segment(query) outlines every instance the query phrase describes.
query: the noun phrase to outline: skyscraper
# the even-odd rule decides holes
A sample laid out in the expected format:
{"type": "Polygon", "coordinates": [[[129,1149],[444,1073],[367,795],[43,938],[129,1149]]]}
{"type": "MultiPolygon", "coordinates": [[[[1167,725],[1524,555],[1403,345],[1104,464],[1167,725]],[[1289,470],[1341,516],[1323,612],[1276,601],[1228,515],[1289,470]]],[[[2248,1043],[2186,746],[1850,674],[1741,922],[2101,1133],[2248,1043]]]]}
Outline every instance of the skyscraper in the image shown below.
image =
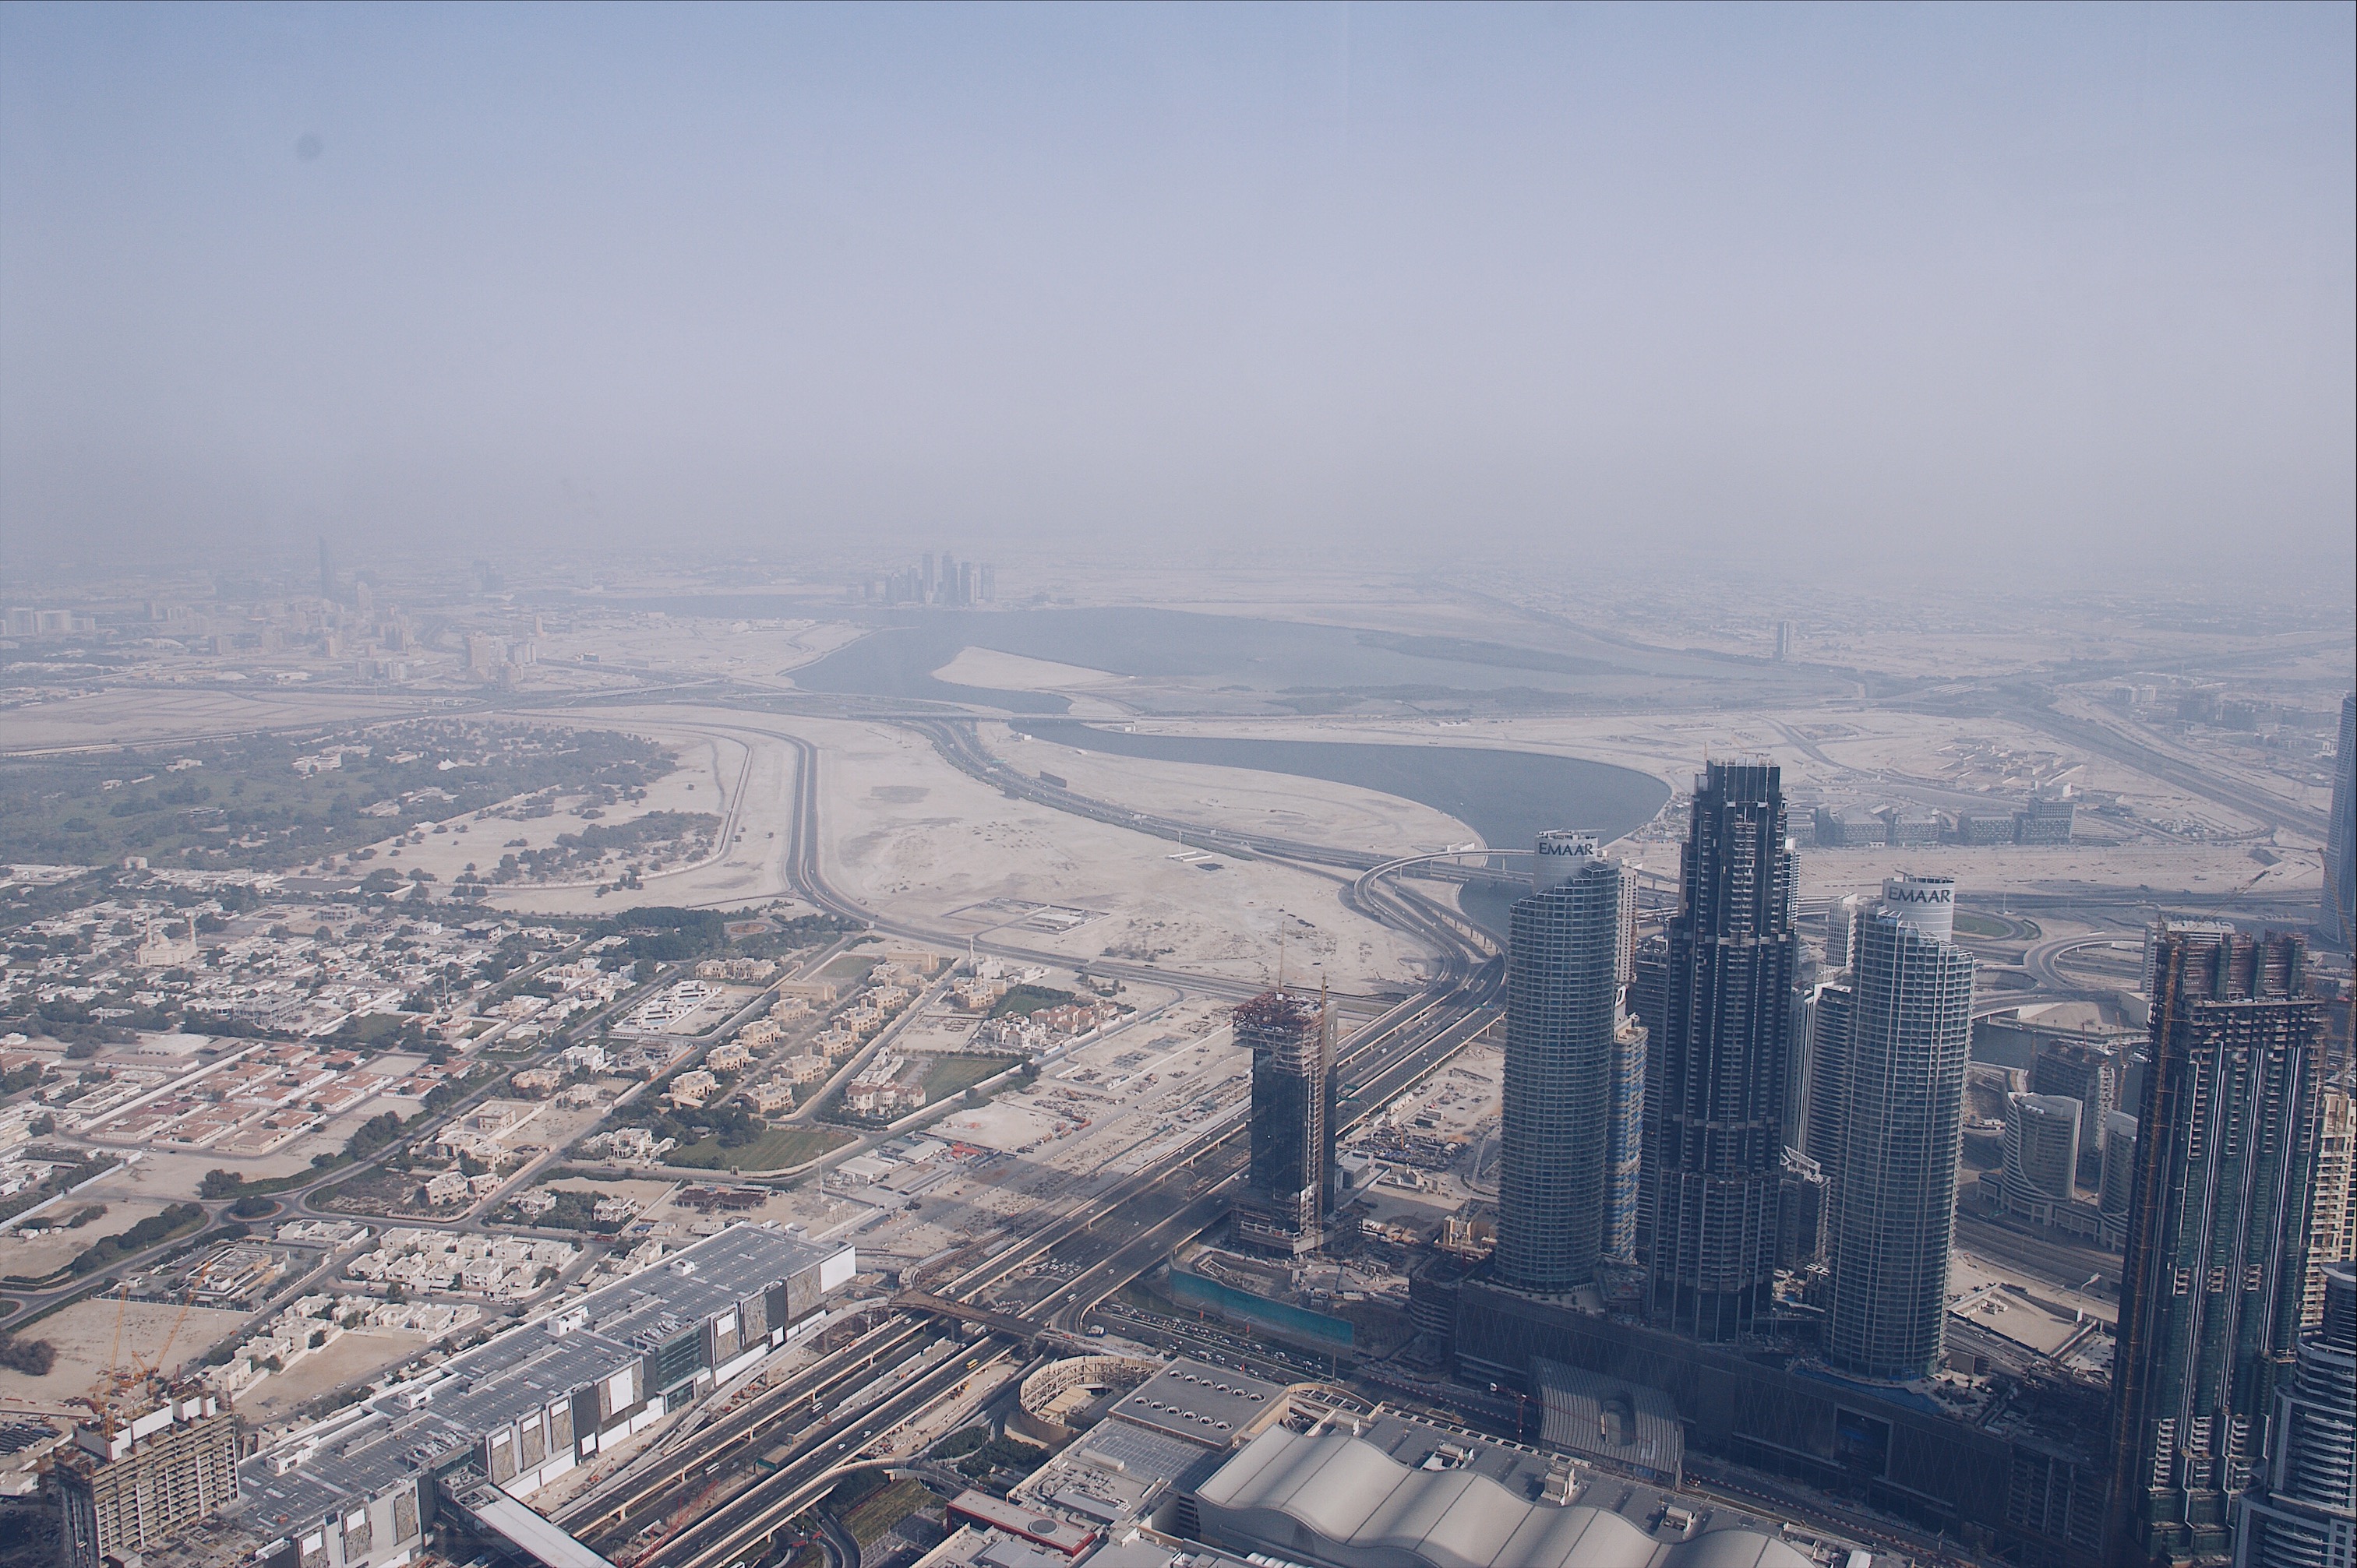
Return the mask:
{"type": "Polygon", "coordinates": [[[2083,1163],[2099,1155],[2107,1116],[2121,1108],[2120,1100],[2126,1068],[2119,1053],[2093,1041],[2049,1038],[2038,1042],[2029,1073],[2029,1087],[2032,1094],[2067,1097],[2079,1102],[2079,1152],[2083,1163]]]}
{"type": "Polygon", "coordinates": [[[1247,1193],[1236,1210],[1235,1228],[1239,1240],[1275,1251],[1299,1253],[1318,1248],[1331,1210],[1335,1123],[1332,1021],[1322,998],[1279,987],[1238,1004],[1232,1013],[1235,1038],[1253,1053],[1247,1193]]]}
{"type": "Polygon", "coordinates": [[[1855,993],[1846,978],[1818,986],[1812,1013],[1812,1036],[1806,1043],[1806,1087],[1799,1140],[1801,1152],[1828,1176],[1837,1169],[1841,1156],[1844,1119],[1843,1108],[1855,993]]]}
{"type": "Polygon", "coordinates": [[[1793,863],[1786,843],[1780,771],[1772,763],[1710,763],[1696,788],[1682,864],[1682,905],[1669,924],[1660,1036],[1649,1047],[1641,1201],[1648,1210],[1648,1314],[1658,1326],[1707,1340],[1727,1340],[1745,1333],[1771,1302],[1778,1232],[1777,1201],[1784,1136],[1782,1116],[1792,1053],[1790,995],[1799,961],[1792,923],[1793,863]]]}
{"type": "Polygon", "coordinates": [[[1628,1014],[1624,1005],[1614,1024],[1606,1142],[1604,1255],[1609,1260],[1628,1265],[1638,1261],[1639,1218],[1641,1197],[1641,1155],[1649,1036],[1641,1023],[1628,1014]]]}
{"type": "Polygon", "coordinates": [[[2123,1112],[2113,1112],[2105,1119],[2102,1137],[2101,1183],[2098,1202],[2103,1243],[2109,1248],[2122,1246],[2133,1198],[2137,1133],[2136,1118],[2123,1112]]]}
{"type": "Polygon", "coordinates": [[[2316,1130],[2319,1004],[2300,995],[2304,951],[2298,937],[2253,938],[2165,925],[2156,934],[2150,1039],[2122,1274],[2119,1344],[2114,1359],[2112,1543],[2123,1563],[2187,1562],[2228,1555],[2230,1498],[2255,1480],[2278,1371],[2295,1351],[2305,1278],[2316,1130]]]}
{"type": "Polygon", "coordinates": [[[2325,872],[2321,920],[2326,940],[2340,950],[2352,950],[2353,922],[2357,922],[2357,692],[2344,696],[2339,725],[2330,820],[2324,852],[2325,872]]]}
{"type": "MultiPolygon", "coordinates": [[[[1497,1273],[1501,1282],[1523,1290],[1564,1291],[1593,1280],[1599,1257],[1628,1245],[1613,1213],[1614,1111],[1631,1056],[1642,1060],[1643,1033],[1623,1013],[1621,980],[1626,871],[1600,854],[1592,834],[1547,832],[1538,836],[1534,892],[1513,906],[1510,922],[1497,1273]]],[[[1624,1226],[1633,1231],[1633,1193],[1624,1226]]]]}
{"type": "Polygon", "coordinates": [[[2007,1208],[2016,1213],[2072,1201],[2075,1196],[2075,1171],[2080,1150],[2083,1108],[2080,1101],[2067,1096],[2017,1092],[2007,1097],[2002,1173],[2007,1208]]]}
{"type": "Polygon", "coordinates": [[[2324,1270],[2336,1263],[2357,1262],[2357,1104],[2351,1094],[2357,1082],[2346,1076],[2322,1083],[2319,1092],[2317,1165],[2311,1197],[2309,1274],[2303,1294],[2302,1326],[2311,1328],[2320,1322],[2324,1307],[2324,1270]]]}
{"type": "Polygon", "coordinates": [[[2342,1568],[2357,1560],[2357,1267],[2338,1262],[2323,1273],[2319,1321],[2300,1339],[2292,1378],[2277,1393],[2267,1435],[2266,1469],[2261,1484],[2237,1500],[2235,1568],[2342,1568]]]}
{"type": "Polygon", "coordinates": [[[1859,921],[1850,1034],[1845,1066],[1838,1162],[1832,1170],[1832,1302],[1826,1351],[1836,1365],[1870,1377],[1906,1380],[1927,1376],[1942,1355],[1974,978],[1974,960],[1952,941],[1954,888],[1951,878],[1900,875],[1886,881],[1880,904],[1859,921]]]}

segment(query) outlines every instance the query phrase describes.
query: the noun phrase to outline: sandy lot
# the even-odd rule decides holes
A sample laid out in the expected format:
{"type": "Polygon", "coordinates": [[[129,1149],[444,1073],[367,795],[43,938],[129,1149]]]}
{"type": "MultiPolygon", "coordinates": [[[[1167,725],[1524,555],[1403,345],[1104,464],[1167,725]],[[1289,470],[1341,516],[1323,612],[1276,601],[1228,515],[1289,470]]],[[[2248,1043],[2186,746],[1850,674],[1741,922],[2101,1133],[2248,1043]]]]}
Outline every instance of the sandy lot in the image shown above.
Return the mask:
{"type": "Polygon", "coordinates": [[[855,900],[915,921],[985,929],[1004,911],[978,908],[1005,899],[1062,906],[1084,917],[1060,934],[1025,927],[1021,944],[1082,962],[1105,953],[1185,970],[1260,980],[1274,975],[1280,930],[1290,953],[1306,967],[1317,963],[1339,989],[1354,990],[1415,974],[1425,955],[1404,939],[1341,908],[1330,879],[1265,863],[1220,858],[1221,869],[1206,871],[1179,858],[1174,844],[1012,799],[949,768],[914,736],[882,726],[830,725],[821,760],[822,800],[836,813],[823,847],[828,876],[855,900]]]}
{"type": "Polygon", "coordinates": [[[946,1116],[928,1129],[929,1135],[953,1139],[982,1147],[1011,1153],[1051,1137],[1058,1119],[1013,1101],[998,1101],[946,1116]]]}
{"type": "Polygon", "coordinates": [[[976,647],[966,647],[947,664],[931,672],[936,679],[952,683],[1002,690],[1045,692],[1087,691],[1131,684],[1134,678],[1102,670],[1037,659],[976,647]]]}
{"type": "Polygon", "coordinates": [[[433,1342],[430,1336],[408,1330],[370,1328],[347,1331],[332,1344],[309,1353],[284,1372],[267,1377],[237,1401],[240,1412],[249,1421],[270,1419],[334,1389],[365,1380],[421,1351],[433,1342]]]}
{"type": "Polygon", "coordinates": [[[985,725],[985,740],[1010,766],[1028,774],[1055,773],[1080,793],[1174,820],[1296,837],[1328,844],[1394,854],[1440,849],[1477,838],[1466,823],[1436,809],[1385,793],[1325,780],[1247,769],[1114,756],[1026,737],[1006,726],[985,725]]]}
{"type": "Polygon", "coordinates": [[[36,1237],[26,1237],[21,1229],[0,1234],[0,1273],[38,1279],[66,1264],[102,1237],[121,1233],[141,1220],[161,1212],[174,1199],[134,1200],[109,1199],[101,1193],[105,1182],[69,1197],[28,1223],[36,1228],[44,1220],[57,1221],[93,1204],[104,1203],[106,1214],[78,1229],[61,1229],[36,1237]]]}
{"type": "Polygon", "coordinates": [[[235,1331],[246,1321],[243,1314],[191,1307],[181,1322],[182,1307],[171,1305],[96,1298],[75,1303],[26,1331],[29,1337],[49,1341],[58,1356],[50,1373],[38,1380],[12,1370],[0,1369],[0,1396],[16,1407],[88,1414],[84,1408],[65,1402],[88,1395],[104,1368],[155,1365],[161,1357],[167,1369],[203,1352],[216,1340],[235,1331]],[[118,1308],[122,1331],[117,1338],[118,1308]]]}
{"type": "Polygon", "coordinates": [[[121,689],[0,712],[0,750],[121,746],[175,736],[394,716],[423,707],[423,698],[403,695],[314,694],[274,687],[249,693],[208,689],[121,689]]]}
{"type": "MultiPolygon", "coordinates": [[[[739,796],[738,836],[716,864],[652,876],[630,901],[705,904],[766,901],[788,892],[784,867],[794,758],[778,735],[791,733],[818,743],[822,851],[828,878],[851,897],[886,915],[949,933],[951,944],[1007,922],[1008,910],[976,910],[996,899],[1070,907],[1086,913],[1066,931],[1023,929],[1021,944],[1082,964],[1117,948],[1124,956],[1151,953],[1172,968],[1258,979],[1274,973],[1278,929],[1302,964],[1321,964],[1340,990],[1413,978],[1425,956],[1415,945],[1341,908],[1331,880],[1281,866],[1225,860],[1218,872],[1170,858],[1177,845],[1009,798],[949,768],[921,739],[890,726],[679,708],[607,710],[597,721],[687,745],[701,736],[713,746],[704,777],[722,776],[739,796]]],[[[585,889],[500,891],[492,903],[522,909],[588,913],[608,905],[585,889]]]]}

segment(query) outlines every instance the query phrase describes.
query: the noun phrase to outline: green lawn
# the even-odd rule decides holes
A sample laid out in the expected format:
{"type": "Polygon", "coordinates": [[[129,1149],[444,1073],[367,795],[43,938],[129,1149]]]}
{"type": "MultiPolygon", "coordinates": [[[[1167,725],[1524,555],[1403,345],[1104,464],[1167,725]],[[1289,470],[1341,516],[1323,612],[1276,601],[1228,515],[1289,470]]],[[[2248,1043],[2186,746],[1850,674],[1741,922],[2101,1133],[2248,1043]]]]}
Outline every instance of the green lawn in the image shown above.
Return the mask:
{"type": "Polygon", "coordinates": [[[1012,1015],[1026,1016],[1036,1011],[1066,1004],[1075,1001],[1075,993],[1071,991],[1026,983],[1014,985],[994,1004],[988,1015],[994,1018],[1012,1015]]]}
{"type": "Polygon", "coordinates": [[[694,1144],[675,1148],[662,1156],[663,1163],[673,1165],[717,1170],[734,1167],[747,1171],[771,1171],[794,1166],[852,1141],[853,1134],[827,1127],[771,1126],[750,1144],[724,1149],[716,1137],[706,1137],[694,1144]]]}
{"type": "Polygon", "coordinates": [[[1019,1057],[974,1053],[956,1053],[934,1058],[924,1082],[927,1105],[933,1104],[1020,1061],[1019,1057]]]}
{"type": "Polygon", "coordinates": [[[902,1478],[855,1506],[845,1518],[844,1524],[863,1549],[873,1544],[888,1533],[904,1519],[936,1501],[929,1488],[918,1480],[902,1478]]]}

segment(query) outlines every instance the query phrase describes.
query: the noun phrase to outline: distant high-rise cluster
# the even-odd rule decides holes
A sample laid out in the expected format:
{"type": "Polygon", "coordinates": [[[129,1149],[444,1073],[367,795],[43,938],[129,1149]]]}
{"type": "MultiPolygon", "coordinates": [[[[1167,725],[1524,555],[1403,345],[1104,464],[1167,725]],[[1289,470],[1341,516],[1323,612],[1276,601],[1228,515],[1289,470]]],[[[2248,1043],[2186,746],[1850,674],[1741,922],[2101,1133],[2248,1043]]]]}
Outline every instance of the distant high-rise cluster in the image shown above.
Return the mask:
{"type": "MultiPolygon", "coordinates": [[[[1951,1284],[1978,972],[1957,936],[1957,885],[1947,875],[1904,874],[1827,907],[1823,967],[1804,960],[1794,927],[1797,872],[1778,767],[1744,758],[1708,763],[1691,797],[1677,908],[1658,934],[1637,940],[1632,873],[1588,833],[1540,833],[1532,887],[1509,916],[1497,1224],[1488,1263],[1416,1275],[1419,1316],[1472,1378],[1643,1377],[1674,1401],[1690,1433],[1739,1460],[1861,1479],[1878,1504],[1984,1520],[2062,1562],[2135,1568],[2236,1558],[2236,1568],[2350,1568],[2351,1252],[2357,1251],[2357,1123],[2347,1070],[2323,1060],[2325,1004],[2312,992],[2302,938],[2252,935],[2223,919],[2158,921],[2145,948],[2146,1052],[2115,1028],[1991,1033],[1992,1050],[2030,1047],[2003,1070],[2001,1165],[1978,1186],[1996,1219],[2047,1226],[2125,1253],[2108,1420],[2087,1362],[1990,1370],[1990,1337],[1954,1328],[1951,1284]]],[[[1323,1002],[1279,988],[1236,1009],[1236,1036],[1254,1054],[1251,1188],[1236,1218],[1238,1239],[1298,1253],[1323,1242],[1333,1202],[1333,1038],[1323,1002]]],[[[2084,1318],[2067,1344],[2101,1346],[2084,1318]]]]}
{"type": "Polygon", "coordinates": [[[958,560],[947,552],[926,552],[915,565],[871,576],[859,584],[861,597],[888,606],[933,606],[944,607],[969,607],[996,601],[996,564],[958,560]]]}

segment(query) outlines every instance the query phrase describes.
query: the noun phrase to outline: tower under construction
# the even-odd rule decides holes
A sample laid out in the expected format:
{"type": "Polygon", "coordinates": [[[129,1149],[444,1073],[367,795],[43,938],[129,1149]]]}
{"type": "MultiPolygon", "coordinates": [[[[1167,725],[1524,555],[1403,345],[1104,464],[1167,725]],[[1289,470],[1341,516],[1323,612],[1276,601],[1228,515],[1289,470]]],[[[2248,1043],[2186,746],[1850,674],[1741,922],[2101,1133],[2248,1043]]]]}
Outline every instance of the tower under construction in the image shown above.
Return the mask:
{"type": "Polygon", "coordinates": [[[1333,1021],[1323,998],[1280,987],[1237,1004],[1232,1015],[1235,1036],[1253,1054],[1248,1189],[1234,1213],[1237,1241],[1262,1250],[1295,1254],[1318,1250],[1332,1210],[1336,1113],[1333,1021]]]}
{"type": "Polygon", "coordinates": [[[109,1414],[95,1425],[81,1425],[53,1472],[63,1512],[62,1561],[72,1568],[93,1568],[153,1553],[187,1528],[221,1511],[237,1499],[238,1419],[210,1393],[167,1390],[155,1406],[125,1420],[109,1414]]]}

